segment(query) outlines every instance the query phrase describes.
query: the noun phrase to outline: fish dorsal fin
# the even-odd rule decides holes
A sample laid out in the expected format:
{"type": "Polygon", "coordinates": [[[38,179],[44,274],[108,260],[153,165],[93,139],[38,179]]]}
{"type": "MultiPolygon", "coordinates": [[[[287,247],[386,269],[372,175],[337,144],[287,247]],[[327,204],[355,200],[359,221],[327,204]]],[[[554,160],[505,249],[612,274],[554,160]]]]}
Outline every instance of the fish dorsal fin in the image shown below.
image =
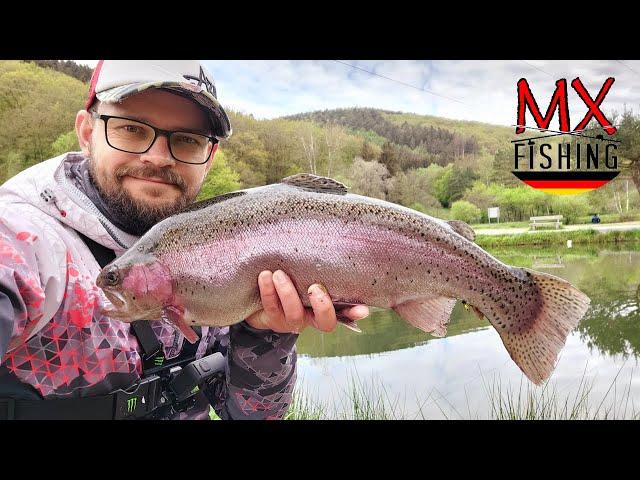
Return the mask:
{"type": "Polygon", "coordinates": [[[205,208],[213,204],[222,202],[231,198],[238,197],[247,193],[244,191],[236,191],[223,194],[191,204],[183,209],[179,213],[191,212],[205,208]]]}
{"type": "Polygon", "coordinates": [[[307,173],[300,173],[285,178],[280,182],[293,186],[320,193],[326,193],[342,195],[347,194],[347,187],[343,184],[331,178],[319,176],[307,173]]]}
{"type": "Polygon", "coordinates": [[[458,220],[451,220],[446,222],[453,228],[453,230],[457,233],[469,240],[473,242],[475,239],[475,233],[473,229],[466,223],[462,221],[458,220]]]}

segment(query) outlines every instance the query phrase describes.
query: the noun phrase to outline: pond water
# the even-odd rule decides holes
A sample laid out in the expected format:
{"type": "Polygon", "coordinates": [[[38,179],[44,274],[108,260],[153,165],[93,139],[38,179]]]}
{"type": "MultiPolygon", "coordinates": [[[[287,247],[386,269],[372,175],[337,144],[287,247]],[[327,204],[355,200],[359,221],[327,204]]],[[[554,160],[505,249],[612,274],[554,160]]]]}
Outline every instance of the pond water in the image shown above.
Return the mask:
{"type": "Polygon", "coordinates": [[[348,398],[355,382],[360,392],[372,402],[378,402],[382,396],[387,405],[393,405],[392,416],[396,418],[494,418],[496,401],[500,396],[516,398],[519,392],[531,392],[536,398],[553,393],[557,403],[575,405],[578,397],[588,391],[587,410],[601,418],[601,412],[609,411],[608,417],[627,418],[640,412],[640,375],[638,368],[640,345],[640,247],[625,246],[620,249],[613,246],[561,248],[521,248],[489,250],[491,254],[507,264],[531,268],[567,279],[591,298],[589,310],[562,350],[556,368],[544,387],[535,387],[521,372],[509,356],[496,330],[485,320],[481,320],[459,302],[454,309],[446,337],[436,338],[410,326],[391,310],[373,309],[370,317],[359,322],[362,333],[357,333],[340,326],[333,332],[324,334],[307,328],[298,339],[298,388],[310,402],[323,406],[328,418],[340,417],[352,407],[348,398]]]}

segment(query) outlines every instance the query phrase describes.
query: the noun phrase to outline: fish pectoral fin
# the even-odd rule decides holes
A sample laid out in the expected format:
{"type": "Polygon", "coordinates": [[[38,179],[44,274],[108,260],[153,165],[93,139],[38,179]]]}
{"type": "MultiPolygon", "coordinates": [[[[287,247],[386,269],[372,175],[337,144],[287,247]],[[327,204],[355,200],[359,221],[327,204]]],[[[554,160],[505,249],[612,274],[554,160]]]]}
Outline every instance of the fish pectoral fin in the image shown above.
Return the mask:
{"type": "Polygon", "coordinates": [[[188,341],[192,344],[196,343],[199,339],[197,334],[186,322],[184,316],[184,311],[174,306],[168,306],[163,309],[162,317],[180,331],[188,341]]]}
{"type": "Polygon", "coordinates": [[[347,194],[347,187],[343,184],[331,178],[319,176],[307,173],[300,173],[285,178],[280,181],[282,183],[319,193],[323,193],[343,195],[347,194]]]}
{"type": "MultiPolygon", "coordinates": [[[[344,315],[344,310],[358,305],[363,305],[360,303],[353,303],[338,301],[332,301],[333,305],[336,312],[336,318],[338,322],[343,325],[347,328],[353,331],[358,333],[362,333],[362,331],[359,327],[356,322],[344,315]]],[[[307,299],[303,299],[303,305],[307,308],[311,308],[310,304],[307,299]]]]}
{"type": "Polygon", "coordinates": [[[334,307],[336,310],[336,317],[338,322],[343,325],[347,328],[353,331],[358,333],[362,333],[362,331],[359,327],[355,321],[349,318],[342,313],[342,310],[362,304],[342,302],[336,301],[338,302],[333,302],[334,307]]]}
{"type": "Polygon", "coordinates": [[[413,326],[437,337],[441,337],[446,334],[447,328],[452,311],[456,303],[456,299],[444,297],[428,297],[424,298],[407,301],[397,305],[393,309],[406,321],[413,326]]]}
{"type": "Polygon", "coordinates": [[[466,223],[462,221],[458,220],[451,220],[446,222],[451,226],[454,231],[468,240],[473,242],[475,239],[475,231],[466,223]]]}
{"type": "Polygon", "coordinates": [[[342,325],[351,330],[358,333],[362,333],[362,331],[358,326],[356,322],[345,317],[339,316],[337,316],[338,323],[342,324],[342,325]]]}
{"type": "Polygon", "coordinates": [[[340,310],[352,307],[359,305],[363,305],[360,303],[352,303],[337,301],[332,301],[333,305],[336,310],[340,309],[340,310]]]}

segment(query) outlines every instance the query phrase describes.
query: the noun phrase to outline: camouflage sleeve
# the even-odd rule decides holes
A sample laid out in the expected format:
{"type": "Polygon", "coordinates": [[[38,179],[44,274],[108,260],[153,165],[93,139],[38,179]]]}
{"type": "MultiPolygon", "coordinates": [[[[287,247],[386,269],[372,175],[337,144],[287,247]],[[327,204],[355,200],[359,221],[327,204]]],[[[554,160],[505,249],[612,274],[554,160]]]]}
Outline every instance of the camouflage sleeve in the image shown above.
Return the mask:
{"type": "Polygon", "coordinates": [[[210,384],[205,390],[208,399],[218,415],[221,419],[282,419],[286,413],[292,400],[292,394],[296,378],[296,351],[295,344],[298,334],[282,334],[267,330],[254,329],[244,321],[229,327],[229,339],[226,351],[227,362],[226,375],[210,384]]]}
{"type": "Polygon", "coordinates": [[[16,317],[21,317],[26,315],[26,308],[20,296],[17,294],[18,288],[13,278],[9,278],[4,268],[0,268],[0,365],[2,358],[8,349],[9,342],[12,338],[15,320],[16,317]]]}

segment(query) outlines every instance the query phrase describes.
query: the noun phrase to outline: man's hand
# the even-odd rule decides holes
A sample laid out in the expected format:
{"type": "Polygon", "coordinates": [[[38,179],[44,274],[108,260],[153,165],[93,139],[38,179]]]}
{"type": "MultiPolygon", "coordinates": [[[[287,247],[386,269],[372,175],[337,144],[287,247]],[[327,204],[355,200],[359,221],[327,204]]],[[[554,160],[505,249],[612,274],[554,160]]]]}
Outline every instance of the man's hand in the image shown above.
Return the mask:
{"type": "MultiPolygon", "coordinates": [[[[314,284],[309,287],[308,294],[312,308],[305,308],[302,303],[295,287],[289,277],[280,270],[273,272],[269,271],[264,271],[259,274],[258,281],[263,309],[251,315],[245,321],[252,327],[258,329],[269,329],[279,333],[299,333],[308,326],[312,326],[323,332],[329,332],[335,329],[337,322],[336,312],[329,295],[322,285],[314,284]]],[[[351,320],[356,321],[368,316],[370,310],[363,304],[343,309],[340,313],[351,320]]]]}

